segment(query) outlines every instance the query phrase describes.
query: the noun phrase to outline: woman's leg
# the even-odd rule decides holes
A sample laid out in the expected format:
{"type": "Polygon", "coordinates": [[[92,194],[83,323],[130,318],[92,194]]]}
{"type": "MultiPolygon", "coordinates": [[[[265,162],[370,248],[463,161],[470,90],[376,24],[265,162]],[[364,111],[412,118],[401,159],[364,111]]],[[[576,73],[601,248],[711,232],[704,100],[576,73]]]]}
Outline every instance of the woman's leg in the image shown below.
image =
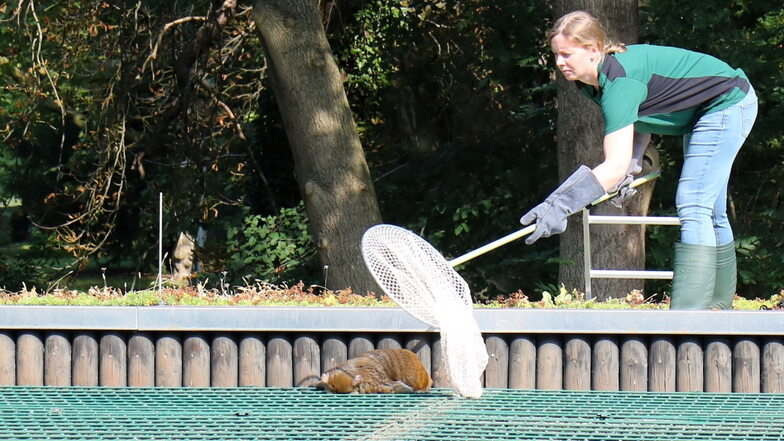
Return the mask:
{"type": "Polygon", "coordinates": [[[696,124],[692,133],[684,137],[684,162],[676,197],[676,204],[681,222],[681,243],[675,246],[674,272],[671,309],[702,309],[712,307],[727,307],[727,297],[734,296],[736,267],[733,248],[731,257],[727,249],[734,239],[727,215],[727,186],[733,161],[749,132],[756,114],[756,98],[752,91],[738,104],[718,112],[703,116],[696,124]],[[717,261],[717,252],[723,249],[721,259],[717,261]]]}
{"type": "Polygon", "coordinates": [[[757,100],[752,89],[745,99],[739,103],[726,109],[703,116],[696,124],[691,134],[684,136],[684,162],[676,196],[676,205],[681,222],[681,240],[684,243],[716,246],[731,243],[734,239],[727,215],[727,186],[733,161],[749,133],[756,117],[757,100]]]}
{"type": "MultiPolygon", "coordinates": [[[[715,288],[709,308],[722,309],[731,309],[733,300],[736,293],[737,279],[737,266],[734,239],[727,215],[727,194],[726,185],[723,193],[717,198],[714,220],[714,225],[717,241],[717,254],[715,288]]],[[[741,112],[741,133],[743,140],[747,137],[754,123],[757,113],[757,101],[752,90],[750,96],[739,104],[741,112]]]]}

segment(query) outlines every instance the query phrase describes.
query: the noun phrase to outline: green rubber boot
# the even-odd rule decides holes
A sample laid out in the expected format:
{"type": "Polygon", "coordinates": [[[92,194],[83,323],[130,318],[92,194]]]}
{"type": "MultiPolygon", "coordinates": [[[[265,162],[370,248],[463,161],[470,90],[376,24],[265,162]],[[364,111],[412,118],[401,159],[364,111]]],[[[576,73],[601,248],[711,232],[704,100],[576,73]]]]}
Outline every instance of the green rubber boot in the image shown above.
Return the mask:
{"type": "Polygon", "coordinates": [[[670,309],[708,309],[713,299],[713,294],[716,281],[716,246],[685,244],[680,242],[675,244],[674,255],[674,271],[670,309]]]}
{"type": "Polygon", "coordinates": [[[735,246],[733,241],[728,244],[717,246],[716,251],[716,271],[715,286],[711,303],[708,307],[718,309],[731,309],[733,300],[736,293],[737,275],[737,268],[735,246]]]}

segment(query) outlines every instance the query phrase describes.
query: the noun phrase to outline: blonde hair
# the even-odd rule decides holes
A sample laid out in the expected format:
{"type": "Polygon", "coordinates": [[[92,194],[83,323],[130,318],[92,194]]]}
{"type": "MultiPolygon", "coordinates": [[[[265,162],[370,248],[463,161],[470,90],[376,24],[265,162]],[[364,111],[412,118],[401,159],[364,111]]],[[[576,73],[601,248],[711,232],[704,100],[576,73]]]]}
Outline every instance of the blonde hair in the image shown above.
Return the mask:
{"type": "Polygon", "coordinates": [[[575,11],[567,14],[558,19],[553,27],[547,34],[547,39],[550,43],[553,37],[560,34],[577,44],[585,46],[597,45],[602,52],[607,53],[625,52],[626,48],[625,44],[613,41],[609,39],[601,23],[589,13],[585,11],[575,11]]]}

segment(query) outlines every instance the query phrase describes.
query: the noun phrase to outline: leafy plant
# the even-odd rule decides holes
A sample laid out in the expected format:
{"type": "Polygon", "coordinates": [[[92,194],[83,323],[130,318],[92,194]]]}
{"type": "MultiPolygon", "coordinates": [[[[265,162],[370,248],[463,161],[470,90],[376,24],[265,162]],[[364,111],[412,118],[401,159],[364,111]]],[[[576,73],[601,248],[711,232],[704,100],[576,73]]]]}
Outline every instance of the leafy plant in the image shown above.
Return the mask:
{"type": "Polygon", "coordinates": [[[303,202],[297,206],[292,208],[282,208],[277,216],[247,215],[241,226],[229,229],[226,245],[229,256],[227,267],[228,279],[236,283],[244,279],[252,281],[257,279],[274,283],[295,280],[314,280],[317,265],[314,245],[309,230],[303,202]]]}
{"type": "MultiPolygon", "coordinates": [[[[44,294],[34,289],[24,289],[18,292],[0,291],[0,305],[141,306],[175,305],[180,306],[252,306],[377,307],[396,307],[395,302],[383,295],[379,297],[355,294],[351,290],[325,291],[299,283],[289,287],[271,285],[264,283],[255,283],[233,287],[228,291],[207,288],[201,284],[194,287],[165,288],[161,291],[149,290],[126,292],[113,288],[91,288],[87,292],[57,289],[44,294]]],[[[654,302],[635,291],[625,297],[599,302],[594,299],[585,300],[582,294],[575,291],[569,292],[561,286],[555,295],[544,291],[542,300],[533,301],[519,291],[500,297],[494,301],[475,304],[481,308],[611,309],[667,309],[667,302],[654,302]]],[[[783,291],[766,298],[748,299],[736,296],[732,309],[739,310],[782,309],[783,291]]]]}
{"type": "Polygon", "coordinates": [[[48,272],[45,268],[43,260],[37,258],[23,257],[16,258],[4,259],[0,264],[0,289],[15,291],[20,290],[26,287],[31,288],[35,287],[42,288],[47,288],[48,272]]]}

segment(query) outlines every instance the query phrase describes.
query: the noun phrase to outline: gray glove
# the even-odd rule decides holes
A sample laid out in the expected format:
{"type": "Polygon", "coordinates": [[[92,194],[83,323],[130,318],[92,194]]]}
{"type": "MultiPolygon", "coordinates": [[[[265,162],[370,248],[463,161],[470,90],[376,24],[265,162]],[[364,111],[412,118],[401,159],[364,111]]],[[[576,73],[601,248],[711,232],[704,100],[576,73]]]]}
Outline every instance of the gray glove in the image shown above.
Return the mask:
{"type": "Polygon", "coordinates": [[[527,225],[536,221],[536,230],[526,239],[526,243],[530,245],[540,238],[562,233],[566,229],[568,216],[581,209],[606,193],[594,175],[589,167],[583,165],[579,168],[556,189],[546,200],[524,215],[520,220],[521,225],[527,225]]]}
{"type": "Polygon", "coordinates": [[[628,187],[633,181],[635,175],[639,174],[642,170],[644,153],[650,140],[650,134],[643,134],[635,132],[634,137],[632,158],[628,169],[624,179],[607,192],[612,193],[617,192],[617,195],[609,200],[611,204],[619,208],[622,207],[623,203],[635,195],[638,190],[628,187]]]}
{"type": "Polygon", "coordinates": [[[614,187],[615,189],[607,193],[612,193],[617,192],[616,195],[609,199],[609,202],[616,207],[621,208],[624,202],[634,196],[637,192],[637,190],[628,186],[633,182],[634,178],[634,174],[629,173],[625,177],[621,182],[614,187]]]}

